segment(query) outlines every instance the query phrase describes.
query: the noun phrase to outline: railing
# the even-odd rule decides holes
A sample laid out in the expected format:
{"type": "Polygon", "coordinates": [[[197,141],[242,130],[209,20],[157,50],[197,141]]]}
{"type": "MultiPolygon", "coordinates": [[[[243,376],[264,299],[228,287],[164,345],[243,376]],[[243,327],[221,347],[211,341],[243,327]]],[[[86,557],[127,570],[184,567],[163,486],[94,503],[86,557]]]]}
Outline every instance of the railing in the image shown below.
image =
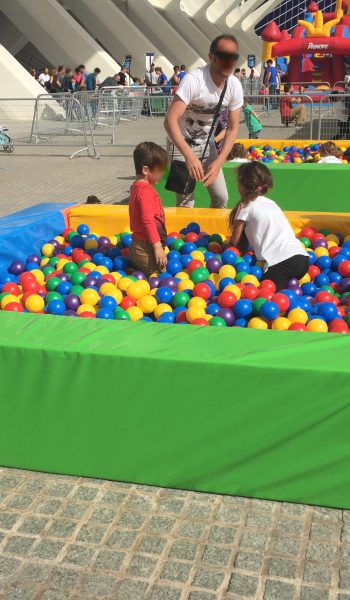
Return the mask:
{"type": "Polygon", "coordinates": [[[330,139],[334,140],[349,139],[350,131],[350,94],[331,94],[322,98],[319,104],[318,125],[317,135],[319,139],[330,139]]]}

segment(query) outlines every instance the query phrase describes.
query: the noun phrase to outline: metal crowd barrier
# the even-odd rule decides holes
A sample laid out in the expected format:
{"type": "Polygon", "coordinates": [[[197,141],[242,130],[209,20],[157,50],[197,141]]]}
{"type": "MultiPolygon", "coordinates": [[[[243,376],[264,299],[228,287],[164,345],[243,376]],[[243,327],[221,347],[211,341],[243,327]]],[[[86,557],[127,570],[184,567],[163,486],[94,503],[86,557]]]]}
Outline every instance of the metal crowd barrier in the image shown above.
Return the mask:
{"type": "Polygon", "coordinates": [[[318,127],[317,135],[319,139],[340,139],[349,139],[350,133],[350,94],[341,93],[339,94],[331,94],[323,96],[319,104],[318,127]]]}
{"type": "Polygon", "coordinates": [[[14,98],[5,98],[0,100],[0,125],[8,126],[10,138],[12,138],[12,142],[17,145],[30,143],[32,125],[35,112],[36,98],[26,98],[22,99],[14,98]]]}

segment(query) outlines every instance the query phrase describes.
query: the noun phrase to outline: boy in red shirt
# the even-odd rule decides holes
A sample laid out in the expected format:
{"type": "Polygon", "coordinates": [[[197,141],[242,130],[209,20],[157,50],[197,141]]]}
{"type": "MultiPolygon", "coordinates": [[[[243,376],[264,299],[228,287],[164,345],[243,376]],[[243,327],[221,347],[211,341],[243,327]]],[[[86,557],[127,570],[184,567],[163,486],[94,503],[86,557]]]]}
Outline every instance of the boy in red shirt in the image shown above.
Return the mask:
{"type": "Polygon", "coordinates": [[[148,277],[154,272],[163,270],[167,264],[167,260],[164,248],[166,244],[167,234],[165,227],[165,216],[160,197],[153,186],[161,179],[167,164],[167,153],[163,148],[152,142],[143,142],[136,147],[133,154],[136,174],[136,179],[131,188],[129,206],[130,226],[132,233],[132,242],[129,252],[129,257],[135,269],[140,270],[148,277]]]}

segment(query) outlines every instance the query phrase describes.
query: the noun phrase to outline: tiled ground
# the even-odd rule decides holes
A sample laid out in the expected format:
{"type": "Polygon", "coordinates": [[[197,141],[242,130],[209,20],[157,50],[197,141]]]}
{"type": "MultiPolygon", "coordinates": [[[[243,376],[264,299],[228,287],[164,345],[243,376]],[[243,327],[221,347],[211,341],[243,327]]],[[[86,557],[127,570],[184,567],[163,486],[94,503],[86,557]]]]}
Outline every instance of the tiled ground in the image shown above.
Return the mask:
{"type": "Polygon", "coordinates": [[[350,512],[182,491],[152,487],[20,471],[2,468],[0,474],[0,600],[83,600],[98,599],[143,600],[189,600],[242,599],[251,598],[269,600],[350,600],[350,512]]]}

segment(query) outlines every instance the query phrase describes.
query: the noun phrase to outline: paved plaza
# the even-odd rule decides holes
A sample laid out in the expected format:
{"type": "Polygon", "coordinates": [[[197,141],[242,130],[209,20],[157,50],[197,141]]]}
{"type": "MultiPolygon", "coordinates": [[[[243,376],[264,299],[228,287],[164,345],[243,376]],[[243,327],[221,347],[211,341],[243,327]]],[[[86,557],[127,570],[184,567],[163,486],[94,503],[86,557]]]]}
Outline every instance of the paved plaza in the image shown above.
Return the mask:
{"type": "MultiPolygon", "coordinates": [[[[175,490],[114,482],[29,472],[0,467],[0,600],[244,600],[350,600],[350,511],[346,511],[175,490]]],[[[136,126],[120,128],[120,148],[100,148],[102,159],[94,160],[84,156],[71,160],[67,158],[74,148],[45,146],[17,147],[13,155],[0,154],[1,203],[0,214],[4,215],[36,203],[61,201],[84,202],[88,194],[97,194],[104,203],[126,202],[133,176],[132,149],[137,141],[148,139],[164,143],[164,134],[160,123],[150,119],[136,126]]]]}

